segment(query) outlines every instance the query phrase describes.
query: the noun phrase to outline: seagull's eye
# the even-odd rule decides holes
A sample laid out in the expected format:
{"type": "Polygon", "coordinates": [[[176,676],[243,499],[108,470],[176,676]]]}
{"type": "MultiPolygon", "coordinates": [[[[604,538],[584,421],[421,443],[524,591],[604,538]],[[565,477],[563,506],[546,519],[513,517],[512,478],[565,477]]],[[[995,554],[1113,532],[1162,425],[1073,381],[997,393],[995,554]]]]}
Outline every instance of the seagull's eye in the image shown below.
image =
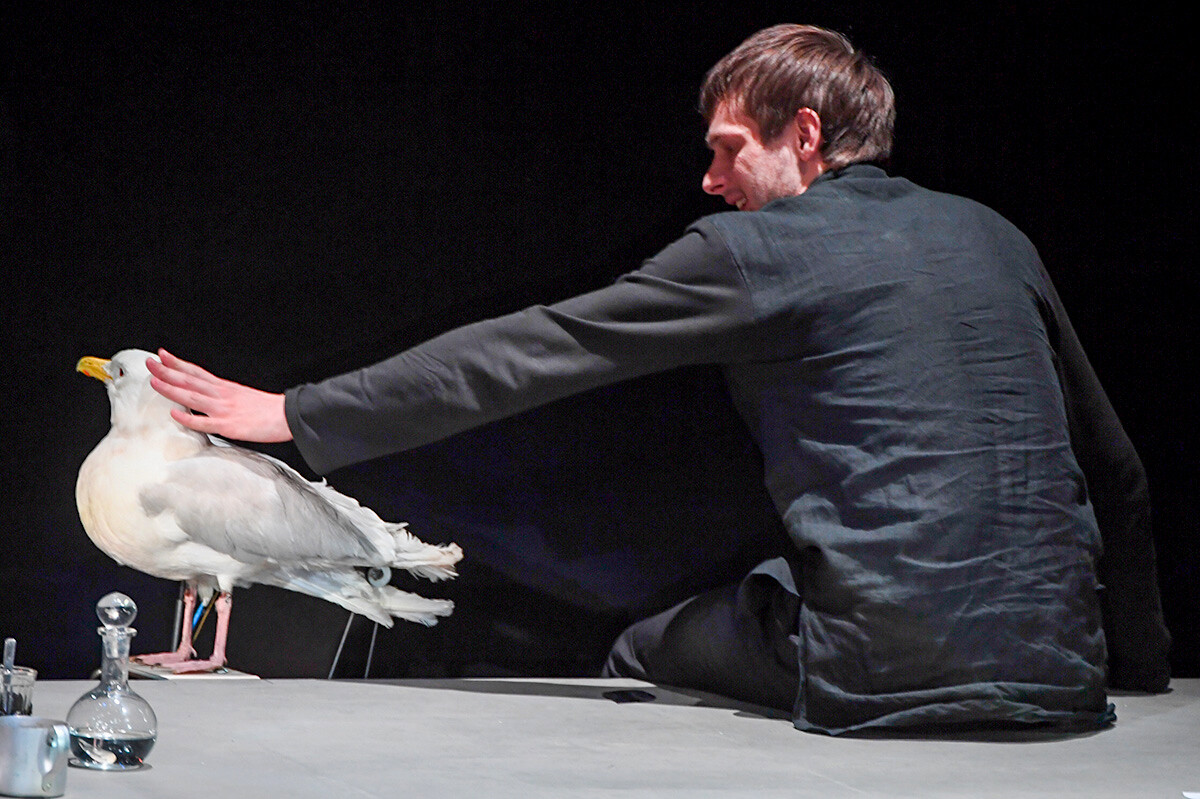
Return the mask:
{"type": "Polygon", "coordinates": [[[124,369],[120,367],[118,367],[117,374],[118,377],[124,377],[125,373],[124,369]]]}

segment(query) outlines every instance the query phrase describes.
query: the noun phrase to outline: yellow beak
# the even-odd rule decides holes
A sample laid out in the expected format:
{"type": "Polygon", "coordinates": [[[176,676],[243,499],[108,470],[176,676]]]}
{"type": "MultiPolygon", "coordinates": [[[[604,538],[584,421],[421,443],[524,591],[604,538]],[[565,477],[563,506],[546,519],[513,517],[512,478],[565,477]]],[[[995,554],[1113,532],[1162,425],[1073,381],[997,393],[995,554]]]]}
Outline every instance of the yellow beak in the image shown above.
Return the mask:
{"type": "Polygon", "coordinates": [[[76,370],[86,375],[100,380],[107,383],[111,378],[106,368],[110,360],[107,359],[89,356],[80,359],[77,364],[76,370]]]}

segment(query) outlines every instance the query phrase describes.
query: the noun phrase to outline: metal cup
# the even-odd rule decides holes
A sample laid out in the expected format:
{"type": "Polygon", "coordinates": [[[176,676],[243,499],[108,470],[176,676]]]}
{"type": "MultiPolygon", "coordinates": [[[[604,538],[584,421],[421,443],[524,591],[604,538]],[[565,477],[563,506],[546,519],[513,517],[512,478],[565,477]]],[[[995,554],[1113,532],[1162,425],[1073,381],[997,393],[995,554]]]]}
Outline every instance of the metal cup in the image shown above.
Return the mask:
{"type": "Polygon", "coordinates": [[[0,716],[7,715],[31,715],[33,691],[37,672],[32,668],[16,666],[11,669],[11,674],[5,675],[0,671],[0,678],[3,678],[3,685],[0,685],[0,716]]]}
{"type": "Polygon", "coordinates": [[[0,717],[0,795],[15,797],[61,797],[65,791],[70,738],[68,728],[64,722],[38,717],[10,715],[0,717]]]}

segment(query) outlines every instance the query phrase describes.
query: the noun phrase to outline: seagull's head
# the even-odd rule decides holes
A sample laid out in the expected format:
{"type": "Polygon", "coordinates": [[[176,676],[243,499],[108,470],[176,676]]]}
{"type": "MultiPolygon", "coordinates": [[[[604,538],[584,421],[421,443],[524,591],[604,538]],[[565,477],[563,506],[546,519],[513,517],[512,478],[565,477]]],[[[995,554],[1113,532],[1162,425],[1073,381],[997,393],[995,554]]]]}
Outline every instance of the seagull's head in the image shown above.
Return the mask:
{"type": "Polygon", "coordinates": [[[145,364],[147,358],[158,358],[150,352],[129,348],[118,353],[110,359],[94,357],[83,357],[77,364],[77,371],[100,380],[105,384],[111,407],[110,421],[114,429],[131,432],[153,429],[185,429],[170,417],[170,408],[178,406],[156,392],[150,387],[150,374],[145,364]]]}

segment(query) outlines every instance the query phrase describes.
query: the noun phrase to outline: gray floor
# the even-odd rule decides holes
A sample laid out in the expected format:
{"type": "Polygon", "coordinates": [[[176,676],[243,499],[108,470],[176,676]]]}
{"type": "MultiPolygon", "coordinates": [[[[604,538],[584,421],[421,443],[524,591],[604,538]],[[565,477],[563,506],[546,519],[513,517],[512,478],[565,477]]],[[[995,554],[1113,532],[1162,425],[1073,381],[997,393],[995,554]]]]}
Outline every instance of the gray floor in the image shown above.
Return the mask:
{"type": "MultiPolygon", "coordinates": [[[[134,686],[158,713],[160,734],[146,770],[130,773],[102,773],[70,768],[66,797],[288,798],[425,797],[727,797],[1079,797],[1182,798],[1185,792],[1200,792],[1200,680],[1177,680],[1168,694],[1113,696],[1120,720],[1111,730],[1075,738],[916,739],[838,739],[800,733],[788,721],[709,696],[672,691],[627,680],[499,680],[382,682],[285,680],[135,681],[134,686]],[[642,687],[656,696],[652,702],[617,704],[601,694],[618,687],[642,687]]],[[[37,683],[34,711],[58,719],[92,683],[50,681],[37,683]]]]}

